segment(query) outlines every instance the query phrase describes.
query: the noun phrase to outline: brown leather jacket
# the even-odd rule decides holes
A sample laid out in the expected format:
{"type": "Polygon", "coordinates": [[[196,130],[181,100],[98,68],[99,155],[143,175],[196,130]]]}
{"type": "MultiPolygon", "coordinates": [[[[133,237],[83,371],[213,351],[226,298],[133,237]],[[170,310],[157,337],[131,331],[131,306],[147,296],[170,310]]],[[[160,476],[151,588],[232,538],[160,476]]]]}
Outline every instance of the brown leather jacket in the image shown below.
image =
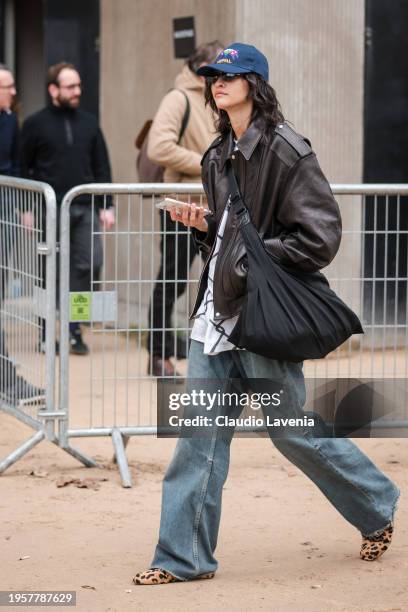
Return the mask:
{"type": "MultiPolygon", "coordinates": [[[[334,257],[339,247],[341,236],[341,222],[340,211],[308,140],[298,134],[286,123],[267,129],[261,120],[255,120],[237,143],[239,151],[235,151],[232,133],[227,137],[220,137],[211,144],[202,161],[202,178],[212,216],[207,216],[209,228],[206,234],[193,229],[193,234],[200,250],[209,255],[201,277],[195,305],[190,317],[194,317],[203,297],[207,282],[209,260],[216,241],[216,232],[229,197],[226,161],[230,159],[245,203],[254,224],[264,241],[267,249],[284,263],[305,271],[316,271],[328,265],[334,257]]],[[[228,217],[219,253],[217,257],[214,282],[214,307],[217,320],[238,314],[246,289],[246,276],[247,264],[244,244],[237,225],[235,215],[231,209],[228,217]]]]}

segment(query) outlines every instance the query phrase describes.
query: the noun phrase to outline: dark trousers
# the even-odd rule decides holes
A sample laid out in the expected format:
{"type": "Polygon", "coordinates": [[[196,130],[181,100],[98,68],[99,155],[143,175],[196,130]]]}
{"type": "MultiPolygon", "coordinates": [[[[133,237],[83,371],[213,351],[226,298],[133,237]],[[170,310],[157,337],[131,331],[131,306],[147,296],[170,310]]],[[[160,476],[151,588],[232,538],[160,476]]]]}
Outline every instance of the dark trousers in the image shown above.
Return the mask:
{"type": "Polygon", "coordinates": [[[1,310],[5,295],[8,279],[8,271],[9,259],[11,248],[11,227],[0,221],[0,390],[6,388],[9,384],[13,382],[16,376],[16,372],[15,367],[9,358],[6,345],[5,334],[3,330],[1,310]]]}
{"type": "MultiPolygon", "coordinates": [[[[95,206],[93,213],[91,204],[77,204],[73,203],[70,208],[70,291],[77,291],[82,292],[96,290],[91,286],[93,281],[97,281],[103,261],[102,243],[101,236],[95,232],[100,232],[99,209],[95,206]]],[[[59,303],[60,254],[57,253],[56,285],[57,289],[57,306],[59,303]]],[[[46,258],[41,258],[42,272],[41,271],[42,287],[46,287],[46,258]]],[[[57,217],[57,242],[59,242],[59,236],[60,232],[59,223],[60,210],[58,208],[57,217]]],[[[43,240],[46,242],[45,211],[43,217],[44,221],[42,230],[43,240]]],[[[45,321],[42,320],[42,340],[45,341],[45,321]]],[[[80,327],[78,323],[70,323],[71,332],[80,327]]]]}
{"type": "Polygon", "coordinates": [[[70,291],[88,291],[95,290],[91,287],[92,281],[99,280],[99,274],[103,261],[102,245],[101,236],[95,233],[100,231],[99,210],[96,206],[92,214],[92,206],[84,204],[72,204],[70,212],[70,291]]]}
{"type": "Polygon", "coordinates": [[[171,318],[174,305],[178,297],[184,293],[187,285],[188,271],[197,252],[196,246],[192,236],[187,234],[187,228],[179,223],[179,232],[175,235],[177,223],[172,221],[168,213],[160,211],[160,218],[162,234],[160,245],[161,261],[152,298],[149,309],[148,319],[150,328],[156,330],[149,333],[147,343],[149,353],[167,359],[175,354],[175,340],[174,333],[168,329],[172,327],[171,318]]]}
{"type": "Polygon", "coordinates": [[[0,392],[3,388],[3,390],[15,379],[16,373],[15,367],[9,359],[5,343],[4,333],[1,327],[1,320],[0,322],[0,392]]]}

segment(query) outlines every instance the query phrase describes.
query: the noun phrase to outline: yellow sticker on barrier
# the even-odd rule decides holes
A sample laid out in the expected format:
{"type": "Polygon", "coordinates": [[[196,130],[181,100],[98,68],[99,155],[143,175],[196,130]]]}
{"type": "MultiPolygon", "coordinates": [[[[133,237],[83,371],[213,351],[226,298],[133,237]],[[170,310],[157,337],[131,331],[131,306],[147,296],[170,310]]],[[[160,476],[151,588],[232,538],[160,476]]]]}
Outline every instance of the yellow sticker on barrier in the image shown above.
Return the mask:
{"type": "Polygon", "coordinates": [[[92,294],[89,292],[70,292],[70,322],[80,322],[91,321],[91,314],[92,294]]]}

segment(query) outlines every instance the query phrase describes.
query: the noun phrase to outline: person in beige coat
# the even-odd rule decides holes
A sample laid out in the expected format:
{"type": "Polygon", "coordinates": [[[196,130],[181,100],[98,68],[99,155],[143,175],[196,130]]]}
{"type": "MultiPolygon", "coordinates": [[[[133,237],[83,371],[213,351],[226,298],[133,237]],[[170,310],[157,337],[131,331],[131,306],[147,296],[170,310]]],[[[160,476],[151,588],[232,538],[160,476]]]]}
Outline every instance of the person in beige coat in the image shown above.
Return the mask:
{"type": "MultiPolygon", "coordinates": [[[[223,47],[220,42],[214,41],[199,46],[187,60],[183,68],[175,80],[174,88],[166,94],[162,100],[149,132],[147,154],[152,161],[165,168],[164,181],[174,183],[201,182],[201,162],[202,156],[216,136],[213,113],[204,100],[205,79],[196,75],[196,69],[214,60],[223,47]],[[183,124],[187,118],[185,129],[180,138],[183,124]]],[[[158,331],[150,332],[147,343],[149,354],[148,373],[157,376],[171,376],[175,374],[174,366],[170,360],[173,356],[180,359],[186,356],[186,340],[178,342],[171,330],[172,326],[171,318],[175,301],[185,291],[189,268],[197,252],[194,240],[183,231],[175,236],[176,225],[165,211],[160,211],[161,219],[161,263],[149,310],[149,327],[158,331]]]]}

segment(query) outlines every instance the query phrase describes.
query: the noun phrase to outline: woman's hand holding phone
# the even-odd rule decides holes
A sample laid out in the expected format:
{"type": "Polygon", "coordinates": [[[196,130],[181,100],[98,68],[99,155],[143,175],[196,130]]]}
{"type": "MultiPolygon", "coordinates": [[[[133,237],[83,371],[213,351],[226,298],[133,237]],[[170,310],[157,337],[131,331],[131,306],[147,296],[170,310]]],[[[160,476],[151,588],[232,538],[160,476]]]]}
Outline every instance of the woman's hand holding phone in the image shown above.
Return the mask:
{"type": "Polygon", "coordinates": [[[203,216],[209,212],[206,209],[193,203],[189,203],[188,205],[184,205],[181,210],[175,205],[168,208],[172,221],[184,223],[183,224],[188,227],[193,227],[202,232],[206,233],[208,230],[208,225],[203,216]]]}

